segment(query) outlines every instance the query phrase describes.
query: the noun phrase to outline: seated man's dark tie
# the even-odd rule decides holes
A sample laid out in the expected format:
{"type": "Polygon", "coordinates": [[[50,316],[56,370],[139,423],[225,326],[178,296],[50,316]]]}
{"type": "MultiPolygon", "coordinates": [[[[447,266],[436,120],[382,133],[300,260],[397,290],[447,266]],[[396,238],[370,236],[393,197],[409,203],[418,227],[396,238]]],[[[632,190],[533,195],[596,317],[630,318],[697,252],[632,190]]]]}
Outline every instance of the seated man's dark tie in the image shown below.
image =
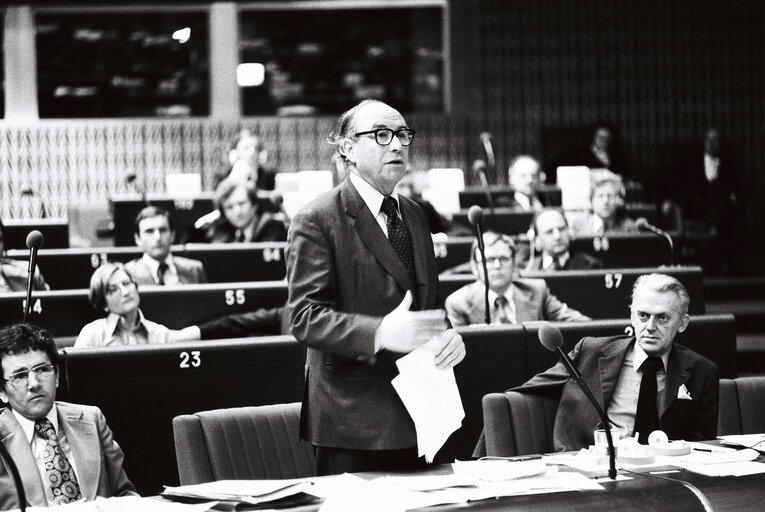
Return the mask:
{"type": "Polygon", "coordinates": [[[417,284],[414,262],[413,247],[410,234],[402,219],[398,215],[397,201],[392,197],[386,196],[383,200],[381,210],[387,215],[387,221],[388,239],[400,258],[406,269],[409,277],[415,308],[417,304],[417,284]]]}
{"type": "Polygon", "coordinates": [[[165,276],[169,268],[168,264],[164,262],[163,262],[159,264],[157,272],[158,280],[158,284],[163,285],[165,284],[165,276]]]}
{"type": "Polygon", "coordinates": [[[35,427],[35,433],[45,442],[44,455],[44,463],[50,489],[55,504],[60,505],[76,501],[82,498],[80,488],[73,468],[61,449],[57,435],[51,422],[46,417],[36,420],[35,427]]]}
{"type": "Polygon", "coordinates": [[[654,430],[658,430],[660,426],[657,409],[657,384],[656,377],[657,371],[663,367],[663,362],[660,357],[653,356],[647,358],[642,365],[643,374],[642,376],[635,419],[634,431],[639,433],[639,442],[642,444],[648,444],[648,437],[654,430]]]}

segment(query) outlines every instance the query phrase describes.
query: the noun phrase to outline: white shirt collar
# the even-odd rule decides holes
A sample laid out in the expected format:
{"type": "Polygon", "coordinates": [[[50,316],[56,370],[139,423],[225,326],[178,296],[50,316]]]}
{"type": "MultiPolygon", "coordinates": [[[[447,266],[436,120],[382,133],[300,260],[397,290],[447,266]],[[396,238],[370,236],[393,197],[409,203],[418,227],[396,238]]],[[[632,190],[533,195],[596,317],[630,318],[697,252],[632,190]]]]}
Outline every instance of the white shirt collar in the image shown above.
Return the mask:
{"type": "MultiPolygon", "coordinates": [[[[633,370],[637,373],[644,361],[649,357],[642,348],[636,340],[634,344],[632,360],[633,360],[633,370]]],[[[660,357],[662,361],[665,373],[668,366],[668,359],[671,348],[668,350],[660,357]]]]}
{"type": "MultiPolygon", "coordinates": [[[[542,269],[545,270],[549,269],[553,267],[553,256],[545,252],[542,257],[542,269]]],[[[570,258],[570,253],[567,251],[557,258],[560,267],[566,266],[565,265],[570,258]]]]}
{"type": "MultiPolygon", "coordinates": [[[[375,219],[379,214],[381,210],[382,202],[385,196],[366,181],[360,176],[354,172],[349,172],[349,179],[360,195],[375,219]]],[[[395,191],[390,194],[399,204],[398,195],[395,191]]]]}
{"type": "Polygon", "coordinates": [[[595,234],[605,234],[605,226],[602,218],[597,215],[592,215],[592,232],[595,234]]]}
{"type": "MultiPolygon", "coordinates": [[[[35,421],[27,419],[16,411],[12,410],[13,413],[20,425],[29,443],[31,444],[34,434],[35,421]]],[[[54,429],[57,434],[59,429],[57,414],[57,408],[55,402],[54,402],[53,406],[46,416],[46,417],[52,424],[54,429]]]]}
{"type": "MultiPolygon", "coordinates": [[[[105,333],[108,339],[114,335],[118,325],[120,318],[118,314],[113,313],[109,313],[106,318],[105,325],[105,333]]],[[[145,320],[144,316],[139,308],[138,313],[138,322],[137,327],[143,325],[145,320]]]]}

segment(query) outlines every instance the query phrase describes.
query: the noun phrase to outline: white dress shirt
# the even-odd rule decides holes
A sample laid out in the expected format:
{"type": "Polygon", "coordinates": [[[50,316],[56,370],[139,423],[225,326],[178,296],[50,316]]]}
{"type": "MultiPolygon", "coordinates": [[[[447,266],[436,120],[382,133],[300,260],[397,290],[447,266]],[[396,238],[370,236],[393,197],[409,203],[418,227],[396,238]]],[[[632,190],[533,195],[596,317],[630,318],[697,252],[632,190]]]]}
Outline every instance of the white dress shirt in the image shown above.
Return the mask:
{"type": "MultiPolygon", "coordinates": [[[[359,193],[362,199],[367,206],[385,234],[386,238],[388,237],[387,226],[387,215],[381,209],[383,200],[385,196],[362,178],[362,177],[351,171],[349,178],[354,187],[359,193]]],[[[399,218],[401,218],[398,194],[394,191],[389,195],[396,200],[399,218]]]]}

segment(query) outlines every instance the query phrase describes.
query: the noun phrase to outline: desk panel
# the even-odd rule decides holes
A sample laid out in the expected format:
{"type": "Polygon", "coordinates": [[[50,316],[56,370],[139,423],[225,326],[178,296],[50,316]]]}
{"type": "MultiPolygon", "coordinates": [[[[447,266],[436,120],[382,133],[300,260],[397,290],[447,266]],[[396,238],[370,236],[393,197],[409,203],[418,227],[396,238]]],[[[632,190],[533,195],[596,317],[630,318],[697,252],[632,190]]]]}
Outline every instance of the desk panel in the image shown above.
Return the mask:
{"type": "Polygon", "coordinates": [[[65,248],[69,247],[69,224],[67,218],[44,218],[42,219],[15,219],[3,220],[4,246],[6,250],[11,249],[23,249],[28,252],[26,248],[26,239],[29,233],[33,230],[37,230],[41,232],[44,238],[44,247],[51,248],[65,248]]]}
{"type": "MultiPolygon", "coordinates": [[[[469,187],[459,192],[459,199],[461,208],[469,208],[473,205],[477,205],[483,207],[488,207],[488,200],[484,189],[480,187],[469,187]]],[[[505,206],[510,205],[514,192],[508,185],[491,185],[490,189],[495,206],[505,206]]],[[[553,206],[561,206],[561,190],[557,185],[549,184],[541,184],[539,191],[544,203],[553,206]]],[[[641,184],[631,184],[626,186],[626,202],[631,203],[643,200],[643,188],[641,184]]]]}
{"type": "Polygon", "coordinates": [[[293,402],[302,400],[304,369],[303,349],[291,336],[189,343],[155,346],[90,349],[65,349],[66,379],[59,388],[59,399],[100,406],[115,437],[125,453],[125,470],[142,495],[158,494],[164,484],[178,485],[178,477],[171,424],[173,416],[211,409],[293,402]]]}
{"type": "MultiPolygon", "coordinates": [[[[651,233],[616,233],[598,237],[578,237],[573,239],[571,243],[572,250],[586,252],[604,262],[604,268],[613,268],[648,267],[671,264],[671,254],[668,242],[663,238],[651,233]]],[[[679,245],[679,239],[675,237],[675,245],[679,245]]]]}
{"type": "MultiPolygon", "coordinates": [[[[685,332],[678,334],[675,341],[679,344],[687,347],[716,363],[720,370],[720,378],[737,378],[737,354],[735,322],[733,315],[693,315],[685,332]]],[[[582,337],[597,337],[621,335],[632,330],[629,319],[623,320],[603,320],[579,323],[553,323],[560,329],[564,339],[564,351],[569,352],[582,337]]],[[[556,354],[544,348],[539,341],[538,329],[541,322],[524,323],[527,330],[527,380],[558,362],[556,354]]]]}
{"type": "MultiPolygon", "coordinates": [[[[204,265],[209,283],[220,283],[250,281],[268,281],[285,279],[286,267],[284,253],[286,242],[265,242],[260,243],[214,244],[196,244],[176,245],[172,247],[173,254],[201,261],[204,265]]],[[[142,251],[134,246],[128,247],[52,249],[43,249],[38,252],[38,266],[52,290],[66,290],[88,288],[91,275],[97,266],[106,261],[126,262],[142,256],[142,251]]],[[[28,250],[13,250],[8,252],[9,257],[22,260],[28,260],[28,250]]]]}
{"type": "Polygon", "coordinates": [[[458,329],[466,346],[466,358],[454,369],[465,413],[462,427],[452,435],[438,454],[436,460],[442,462],[452,462],[457,458],[463,460],[469,459],[478,440],[483,427],[481,401],[485,394],[524,383],[525,357],[525,330],[521,325],[513,326],[483,326],[463,327],[458,329]]]}
{"type": "MultiPolygon", "coordinates": [[[[530,226],[530,223],[533,216],[533,212],[521,211],[505,207],[497,207],[492,210],[484,208],[484,219],[483,229],[496,231],[507,234],[513,235],[527,232],[530,226]]],[[[626,206],[626,214],[630,217],[634,219],[641,217],[647,218],[648,222],[655,225],[658,220],[658,213],[655,205],[643,203],[633,203],[626,206]]],[[[468,219],[468,209],[462,209],[453,215],[453,221],[467,226],[471,225],[468,219]]]]}
{"type": "MultiPolygon", "coordinates": [[[[269,308],[283,305],[287,298],[286,285],[281,281],[249,282],[215,284],[167,286],[146,285],[140,288],[141,310],[148,319],[165,325],[170,328],[177,329],[229,314],[248,311],[263,307],[269,308]]],[[[56,337],[76,336],[85,324],[101,316],[89,303],[86,290],[33,292],[32,309],[30,321],[47,329],[56,337]]],[[[5,325],[22,320],[23,313],[22,306],[25,297],[24,291],[0,295],[0,325],[5,325]]]]}

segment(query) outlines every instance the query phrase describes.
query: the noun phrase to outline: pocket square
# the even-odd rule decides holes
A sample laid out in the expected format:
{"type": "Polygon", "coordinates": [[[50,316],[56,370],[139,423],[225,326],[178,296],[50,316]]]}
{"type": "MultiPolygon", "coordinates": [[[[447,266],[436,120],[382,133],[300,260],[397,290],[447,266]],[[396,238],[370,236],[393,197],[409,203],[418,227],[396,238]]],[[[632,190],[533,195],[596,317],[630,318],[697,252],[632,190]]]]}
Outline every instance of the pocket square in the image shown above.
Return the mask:
{"type": "Polygon", "coordinates": [[[685,384],[681,385],[678,391],[677,398],[678,399],[688,400],[692,400],[692,398],[685,385],[683,385],[685,384]]]}

